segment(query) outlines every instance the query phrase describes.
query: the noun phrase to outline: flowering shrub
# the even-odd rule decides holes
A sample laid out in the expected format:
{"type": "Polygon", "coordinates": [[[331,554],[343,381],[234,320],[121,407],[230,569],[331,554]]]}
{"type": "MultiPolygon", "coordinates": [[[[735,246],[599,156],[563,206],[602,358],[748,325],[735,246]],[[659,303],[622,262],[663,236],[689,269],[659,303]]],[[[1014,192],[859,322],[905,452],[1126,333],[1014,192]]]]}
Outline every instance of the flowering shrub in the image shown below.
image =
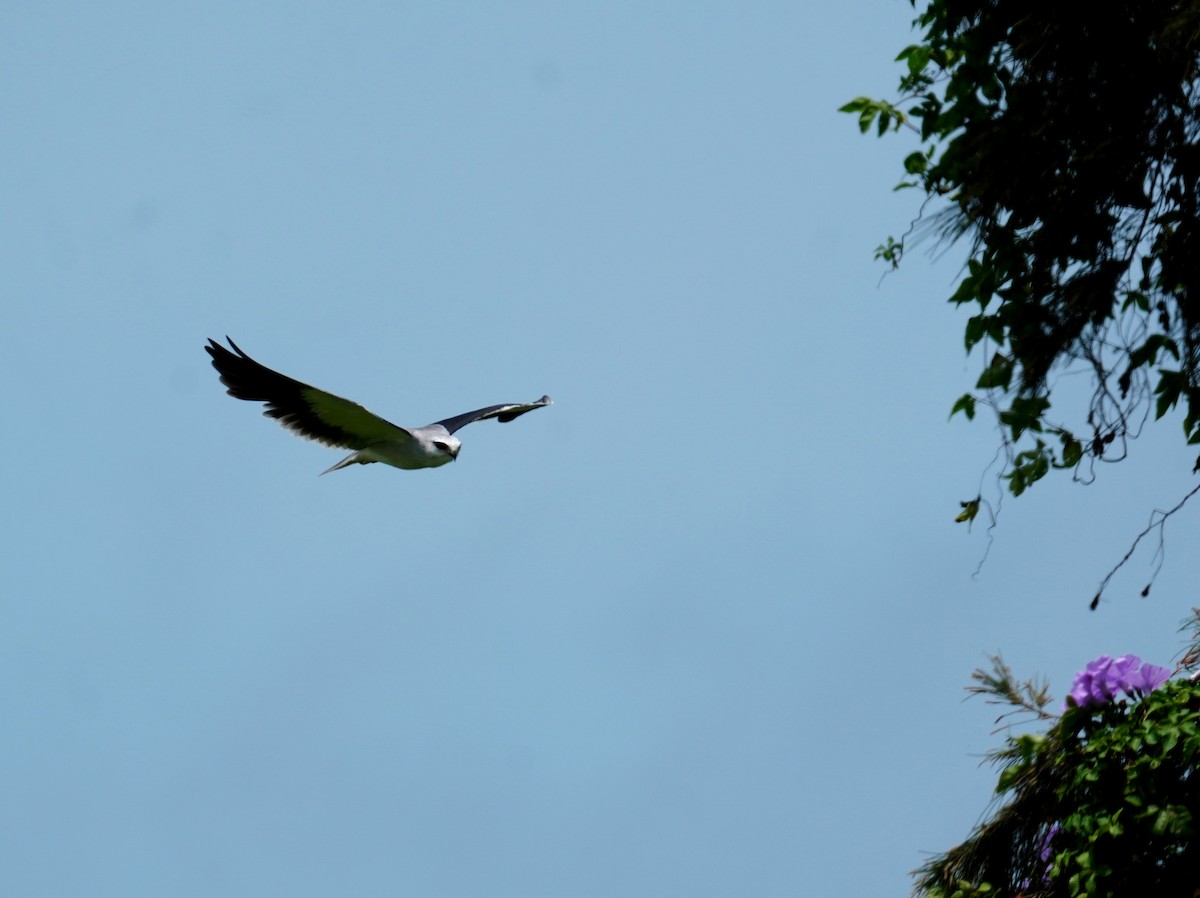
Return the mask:
{"type": "Polygon", "coordinates": [[[1090,898],[1196,898],[1200,889],[1200,681],[1170,678],[1168,670],[1127,656],[1098,658],[1076,677],[1064,711],[1058,717],[1045,710],[1051,699],[1045,689],[1018,683],[998,658],[993,673],[976,672],[981,691],[1051,723],[1046,733],[1009,736],[1004,747],[990,756],[1002,768],[996,792],[1005,802],[961,844],[918,870],[916,894],[930,898],[1043,898],[1086,896],[1090,898]]]}

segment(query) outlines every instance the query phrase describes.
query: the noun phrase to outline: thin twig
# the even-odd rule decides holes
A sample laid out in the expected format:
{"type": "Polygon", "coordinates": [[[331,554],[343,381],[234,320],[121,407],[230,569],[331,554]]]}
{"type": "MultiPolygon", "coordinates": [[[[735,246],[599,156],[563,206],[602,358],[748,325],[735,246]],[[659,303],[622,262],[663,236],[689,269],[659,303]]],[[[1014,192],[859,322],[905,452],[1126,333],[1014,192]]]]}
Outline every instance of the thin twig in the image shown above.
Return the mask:
{"type": "MultiPolygon", "coordinates": [[[[1091,610],[1095,610],[1104,591],[1114,575],[1130,560],[1141,540],[1157,527],[1159,529],[1160,543],[1156,558],[1163,550],[1163,530],[1166,520],[1181,509],[1191,497],[1200,491],[1200,483],[1179,500],[1176,506],[1165,512],[1156,509],[1152,514],[1150,523],[1139,533],[1122,559],[1105,576],[1089,606],[1091,610]],[[1156,521],[1155,516],[1160,516],[1156,521]]],[[[1142,594],[1147,594],[1161,566],[1161,560],[1158,567],[1142,594]]]]}

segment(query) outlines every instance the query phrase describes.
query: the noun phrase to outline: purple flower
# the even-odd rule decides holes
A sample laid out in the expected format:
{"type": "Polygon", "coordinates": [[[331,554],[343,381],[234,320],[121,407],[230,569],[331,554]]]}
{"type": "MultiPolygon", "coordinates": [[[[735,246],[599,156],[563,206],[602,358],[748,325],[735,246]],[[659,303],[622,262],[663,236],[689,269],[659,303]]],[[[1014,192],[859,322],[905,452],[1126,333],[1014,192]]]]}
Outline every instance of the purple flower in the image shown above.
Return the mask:
{"type": "Polygon", "coordinates": [[[1162,685],[1171,675],[1167,669],[1151,664],[1143,664],[1136,655],[1128,654],[1114,659],[1104,655],[1090,662],[1085,669],[1077,674],[1067,698],[1067,707],[1085,707],[1105,704],[1122,691],[1132,697],[1150,692],[1162,685]]]}
{"type": "Polygon", "coordinates": [[[1124,687],[1126,692],[1131,695],[1136,691],[1144,694],[1155,690],[1169,679],[1171,673],[1167,668],[1147,663],[1142,666],[1127,682],[1124,687]]]}
{"type": "Polygon", "coordinates": [[[1119,690],[1119,674],[1130,667],[1130,661],[1135,665],[1141,660],[1129,655],[1123,656],[1115,661],[1109,656],[1103,655],[1088,663],[1084,671],[1077,673],[1068,697],[1069,701],[1077,707],[1106,704],[1119,690]]]}
{"type": "MultiPolygon", "coordinates": [[[[1038,858],[1042,866],[1040,878],[1040,886],[1050,885],[1053,868],[1053,859],[1056,853],[1052,843],[1061,830],[1060,826],[1057,822],[1052,824],[1042,833],[1036,845],[1038,852],[1038,858]]],[[[1025,878],[1018,883],[1018,887],[1022,893],[1031,888],[1034,883],[1030,878],[1025,878]]]]}
{"type": "Polygon", "coordinates": [[[1055,853],[1052,846],[1052,842],[1061,829],[1058,823],[1054,823],[1048,828],[1039,841],[1039,859],[1044,863],[1049,864],[1055,853]]]}

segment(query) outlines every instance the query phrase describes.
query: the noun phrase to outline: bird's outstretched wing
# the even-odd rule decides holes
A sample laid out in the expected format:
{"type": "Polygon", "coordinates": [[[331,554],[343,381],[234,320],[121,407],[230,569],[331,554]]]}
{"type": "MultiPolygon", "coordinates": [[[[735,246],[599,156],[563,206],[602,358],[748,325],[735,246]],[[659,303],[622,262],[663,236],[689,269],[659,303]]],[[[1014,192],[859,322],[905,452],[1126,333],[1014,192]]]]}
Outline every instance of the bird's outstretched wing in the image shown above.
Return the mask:
{"type": "Polygon", "coordinates": [[[300,382],[267,368],[246,355],[230,338],[226,337],[232,351],[210,339],[206,349],[229,395],[242,400],[263,402],[267,405],[263,415],[276,419],[291,432],[327,445],[358,450],[380,442],[405,443],[413,439],[410,432],[381,418],[355,403],[300,382]]]}
{"type": "Polygon", "coordinates": [[[506,423],[530,411],[552,404],[550,397],[545,395],[540,399],[534,402],[522,404],[505,404],[491,406],[462,414],[436,422],[432,426],[441,425],[451,434],[465,426],[476,421],[492,418],[496,418],[502,423],[506,423]]]}

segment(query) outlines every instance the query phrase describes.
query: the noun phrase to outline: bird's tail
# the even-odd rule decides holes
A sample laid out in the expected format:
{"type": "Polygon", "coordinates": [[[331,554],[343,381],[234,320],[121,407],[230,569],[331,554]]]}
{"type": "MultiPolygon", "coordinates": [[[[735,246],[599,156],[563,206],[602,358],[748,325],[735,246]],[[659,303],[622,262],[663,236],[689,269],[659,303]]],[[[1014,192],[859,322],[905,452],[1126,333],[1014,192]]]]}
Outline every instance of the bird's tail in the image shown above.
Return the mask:
{"type": "Polygon", "coordinates": [[[367,463],[360,459],[357,452],[355,452],[340,461],[329,468],[322,472],[320,476],[356,463],[367,463]]]}

